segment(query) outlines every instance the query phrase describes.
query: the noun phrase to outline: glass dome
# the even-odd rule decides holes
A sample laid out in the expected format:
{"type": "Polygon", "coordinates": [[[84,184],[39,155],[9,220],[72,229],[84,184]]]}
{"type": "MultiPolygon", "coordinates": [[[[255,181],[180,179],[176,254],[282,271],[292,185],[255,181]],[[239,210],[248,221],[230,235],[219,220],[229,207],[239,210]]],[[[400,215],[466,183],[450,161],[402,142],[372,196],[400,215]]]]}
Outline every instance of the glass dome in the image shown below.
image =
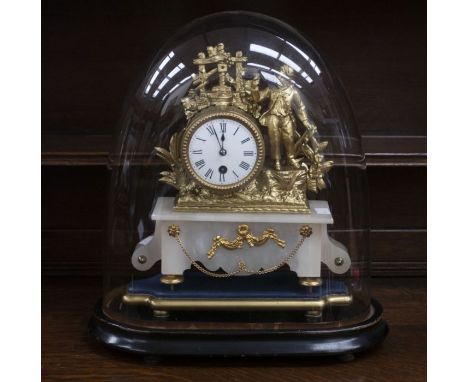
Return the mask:
{"type": "MultiPolygon", "coordinates": [[[[147,330],[161,327],[162,323],[185,323],[216,321],[256,322],[281,324],[301,323],[318,328],[342,328],[365,322],[375,311],[368,289],[369,266],[367,198],[365,158],[351,109],[341,86],[327,64],[311,43],[290,26],[266,16],[243,12],[227,12],[204,17],[193,22],[170,39],[156,55],[136,88],[131,92],[126,105],[110,161],[112,176],[109,209],[108,237],[105,255],[103,313],[106,318],[120,324],[147,330]],[[338,284],[347,299],[338,304],[326,303],[321,311],[305,318],[302,309],[289,310],[273,309],[262,315],[254,309],[232,309],[224,316],[196,307],[181,309],[158,316],[159,309],[152,309],[149,303],[131,304],[123,297],[143,282],[160,276],[161,262],[145,266],[146,257],[134,255],[155,232],[155,207],[162,198],[175,197],[182,192],[176,180],[170,181],[170,168],[164,155],[172,144],[171,137],[184,131],[192,119],[205,112],[199,92],[224,86],[235,90],[238,78],[242,79],[246,110],[258,120],[273,107],[273,99],[262,101],[258,91],[246,91],[247,86],[272,94],[289,83],[296,101],[277,121],[288,118],[287,113],[293,113],[294,145],[305,135],[318,163],[325,169],[315,177],[304,192],[308,200],[329,202],[321,211],[331,217],[327,225],[330,242],[349,256],[332,258],[330,264],[322,260],[319,277],[302,277],[303,299],[316,299],[315,291],[318,286],[328,302],[336,298],[338,284]],[[215,61],[221,55],[229,58],[229,66],[222,66],[226,61],[215,61]],[[310,129],[316,129],[315,133],[307,135],[310,129]],[[344,264],[346,271],[338,270],[344,264]]],[[[257,124],[265,142],[263,162],[282,167],[295,164],[284,137],[280,152],[273,142],[275,137],[269,134],[269,123],[257,124]]],[[[241,284],[249,290],[249,278],[255,277],[250,286],[261,290],[261,275],[250,276],[248,272],[240,272],[224,282],[231,286],[241,284]]],[[[267,277],[288,280],[300,275],[291,263],[283,262],[267,277]]],[[[194,261],[186,272],[203,276],[201,283],[212,283],[209,275],[203,274],[200,269],[219,275],[226,274],[224,269],[207,269],[205,264],[194,261]]],[[[184,242],[187,253],[197,247],[210,248],[210,240],[202,243],[184,242]]],[[[168,291],[178,291],[180,279],[166,279],[168,291]]],[[[208,99],[212,106],[224,106],[220,92],[208,99]]],[[[217,212],[219,216],[250,216],[251,212],[217,212]]],[[[216,221],[193,228],[205,230],[216,228],[216,221]]],[[[303,216],[304,210],[290,213],[274,210],[285,216],[303,216]]],[[[190,212],[203,221],[206,211],[190,212]]],[[[236,109],[236,90],[228,105],[236,109]]],[[[270,211],[264,210],[257,215],[269,216],[270,211]]],[[[284,121],[282,135],[288,129],[284,121]]],[[[220,284],[223,279],[214,277],[220,284]]],[[[177,216],[186,213],[182,209],[177,216]]],[[[162,239],[156,235],[153,241],[162,239]]]]}

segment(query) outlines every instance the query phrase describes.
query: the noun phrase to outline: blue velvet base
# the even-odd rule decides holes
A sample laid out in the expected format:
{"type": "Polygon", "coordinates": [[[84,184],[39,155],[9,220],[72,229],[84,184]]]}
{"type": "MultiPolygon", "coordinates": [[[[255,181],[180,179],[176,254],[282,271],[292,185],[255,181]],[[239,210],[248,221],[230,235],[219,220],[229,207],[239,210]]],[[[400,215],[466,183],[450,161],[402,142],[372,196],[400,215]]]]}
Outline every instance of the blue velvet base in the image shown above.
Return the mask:
{"type": "Polygon", "coordinates": [[[348,294],[348,289],[344,282],[339,280],[324,280],[323,285],[319,287],[310,288],[299,285],[297,275],[292,272],[280,271],[263,275],[241,276],[222,279],[207,276],[197,271],[189,270],[184,273],[184,282],[173,287],[160,282],[160,274],[149,278],[137,280],[129,283],[127,290],[128,294],[145,294],[160,298],[176,298],[185,299],[189,298],[204,299],[263,298],[274,299],[302,299],[307,298],[318,299],[328,295],[337,295],[348,294]]]}

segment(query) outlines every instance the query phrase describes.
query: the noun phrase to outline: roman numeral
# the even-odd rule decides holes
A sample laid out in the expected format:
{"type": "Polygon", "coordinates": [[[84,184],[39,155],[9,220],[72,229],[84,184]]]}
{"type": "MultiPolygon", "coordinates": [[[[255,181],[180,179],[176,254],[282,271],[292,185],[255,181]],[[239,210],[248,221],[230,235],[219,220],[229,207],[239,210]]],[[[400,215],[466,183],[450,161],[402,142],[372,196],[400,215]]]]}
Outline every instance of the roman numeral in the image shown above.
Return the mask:
{"type": "Polygon", "coordinates": [[[239,168],[240,167],[243,169],[247,171],[249,169],[250,165],[247,163],[243,161],[239,164],[239,168]]]}
{"type": "Polygon", "coordinates": [[[221,124],[220,122],[221,131],[222,133],[226,133],[226,124],[227,123],[223,122],[221,124]]]}
{"type": "Polygon", "coordinates": [[[196,162],[195,161],[195,166],[200,169],[204,167],[205,166],[205,162],[202,158],[202,160],[200,160],[196,162]]]}
{"type": "Polygon", "coordinates": [[[234,175],[238,178],[240,177],[238,175],[234,170],[232,171],[234,175]]]}
{"type": "Polygon", "coordinates": [[[209,177],[211,180],[213,173],[213,169],[210,168],[205,174],[204,176],[207,178],[209,177]]]}
{"type": "Polygon", "coordinates": [[[250,139],[250,137],[248,137],[243,140],[240,142],[243,144],[249,141],[250,139]]]}
{"type": "Polygon", "coordinates": [[[236,135],[236,134],[238,131],[240,127],[241,126],[238,126],[233,135],[233,136],[236,135]]]}
{"type": "Polygon", "coordinates": [[[254,154],[254,152],[252,151],[244,151],[244,156],[253,156],[254,154]]]}
{"type": "Polygon", "coordinates": [[[192,154],[202,154],[202,150],[200,149],[198,150],[192,150],[192,154]]]}
{"type": "Polygon", "coordinates": [[[196,137],[196,139],[201,141],[206,142],[206,140],[198,137],[196,137]]]}
{"type": "Polygon", "coordinates": [[[219,181],[221,182],[225,182],[225,174],[223,173],[219,173],[219,181]]]}
{"type": "Polygon", "coordinates": [[[215,130],[213,126],[211,125],[207,127],[207,129],[210,134],[210,135],[214,135],[215,134],[215,130]]]}

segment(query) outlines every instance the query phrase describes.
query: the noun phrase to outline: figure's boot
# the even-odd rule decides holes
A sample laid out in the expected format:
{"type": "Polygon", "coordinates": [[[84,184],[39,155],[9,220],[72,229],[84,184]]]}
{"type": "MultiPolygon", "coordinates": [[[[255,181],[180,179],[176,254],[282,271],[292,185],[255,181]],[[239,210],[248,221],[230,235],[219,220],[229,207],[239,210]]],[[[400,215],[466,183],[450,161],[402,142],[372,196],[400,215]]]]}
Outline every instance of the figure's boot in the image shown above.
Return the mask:
{"type": "Polygon", "coordinates": [[[281,165],[280,160],[275,160],[274,165],[274,169],[277,171],[281,171],[281,165]]]}

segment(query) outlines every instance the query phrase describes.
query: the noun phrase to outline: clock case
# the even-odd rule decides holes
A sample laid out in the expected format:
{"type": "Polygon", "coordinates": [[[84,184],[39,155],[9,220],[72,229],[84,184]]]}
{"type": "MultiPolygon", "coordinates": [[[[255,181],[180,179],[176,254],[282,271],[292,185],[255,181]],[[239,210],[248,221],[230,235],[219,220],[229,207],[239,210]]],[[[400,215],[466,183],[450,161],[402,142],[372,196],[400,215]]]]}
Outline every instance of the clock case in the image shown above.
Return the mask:
{"type": "MultiPolygon", "coordinates": [[[[217,198],[218,194],[225,195],[224,200],[220,200],[218,204],[225,204],[227,199],[232,199],[232,193],[247,186],[249,182],[255,178],[263,167],[265,156],[265,148],[262,134],[254,118],[244,111],[234,106],[229,105],[220,107],[212,106],[204,109],[191,118],[187,127],[181,137],[180,148],[183,165],[191,177],[197,180],[201,186],[209,187],[214,192],[204,198],[210,200],[210,204],[206,205],[206,208],[210,209],[214,207],[213,197],[217,198]],[[222,119],[224,118],[239,123],[250,131],[256,143],[256,161],[250,173],[240,181],[233,184],[229,184],[225,186],[212,184],[205,179],[198,177],[189,159],[189,145],[194,133],[206,123],[216,119],[222,119]]],[[[198,210],[203,208],[203,203],[195,203],[189,199],[184,203],[180,195],[174,208],[180,210],[190,210],[191,206],[198,210]]],[[[238,170],[239,174],[242,171],[238,170]]]]}
{"type": "MultiPolygon", "coordinates": [[[[198,19],[177,33],[156,55],[143,79],[129,95],[116,137],[115,148],[108,159],[112,174],[109,202],[109,218],[104,265],[104,294],[97,304],[89,325],[92,336],[111,347],[152,357],[179,355],[185,356],[332,355],[347,356],[370,349],[385,339],[388,329],[382,318],[382,306],[371,297],[369,285],[370,267],[368,241],[367,191],[364,156],[358,131],[348,102],[340,84],[316,49],[294,29],[281,21],[262,15],[244,12],[226,12],[198,19]],[[222,41],[226,47],[244,52],[258,66],[247,66],[247,77],[262,72],[261,83],[263,87],[275,87],[274,78],[286,63],[295,68],[294,84],[304,101],[310,119],[316,124],[320,139],[329,142],[323,156],[334,163],[333,168],[322,178],[326,186],[315,193],[307,192],[307,197],[318,202],[326,201],[332,220],[327,223],[329,236],[343,245],[349,255],[350,263],[347,272],[338,275],[323,263],[318,284],[313,280],[299,284],[295,273],[286,265],[272,273],[221,279],[206,276],[194,267],[184,273],[184,283],[178,279],[161,281],[160,262],[145,270],[136,270],[130,258],[136,249],[155,229],[152,212],[159,202],[178,195],[173,187],[157,180],[168,165],[161,160],[155,147],[169,147],[172,135],[184,131],[187,121],[182,102],[193,83],[193,59],[208,46],[213,46],[222,41]],[[125,298],[131,291],[154,296],[175,306],[186,298],[198,301],[192,308],[185,307],[168,312],[151,306],[151,301],[144,298],[137,304],[126,303],[125,298]],[[298,301],[311,307],[336,295],[348,298],[344,304],[322,304],[320,309],[289,308],[298,301]],[[234,300],[257,301],[254,308],[227,307],[221,303],[234,300]],[[206,301],[219,301],[222,305],[211,304],[206,301]]],[[[266,143],[266,161],[271,154],[266,143]]]]}

